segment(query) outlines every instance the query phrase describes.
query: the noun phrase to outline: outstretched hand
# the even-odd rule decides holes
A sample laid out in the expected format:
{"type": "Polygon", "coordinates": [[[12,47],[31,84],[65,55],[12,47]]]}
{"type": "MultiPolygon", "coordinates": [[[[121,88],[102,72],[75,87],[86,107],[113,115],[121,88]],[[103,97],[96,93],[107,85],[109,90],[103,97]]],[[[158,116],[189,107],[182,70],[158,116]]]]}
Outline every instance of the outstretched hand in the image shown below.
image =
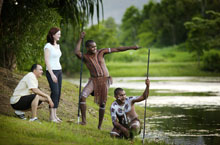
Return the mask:
{"type": "Polygon", "coordinates": [[[135,50],[136,50],[142,47],[137,45],[136,45],[134,49],[135,50]]]}
{"type": "Polygon", "coordinates": [[[86,33],[85,32],[81,32],[80,38],[83,39],[84,38],[86,33]]]}

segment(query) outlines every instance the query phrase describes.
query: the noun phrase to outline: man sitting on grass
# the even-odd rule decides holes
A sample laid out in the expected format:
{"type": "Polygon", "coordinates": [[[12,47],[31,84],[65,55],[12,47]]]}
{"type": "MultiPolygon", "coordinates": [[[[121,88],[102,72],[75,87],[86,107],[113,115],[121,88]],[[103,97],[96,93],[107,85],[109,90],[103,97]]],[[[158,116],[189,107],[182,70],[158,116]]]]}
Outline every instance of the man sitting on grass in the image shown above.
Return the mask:
{"type": "Polygon", "coordinates": [[[26,119],[24,113],[24,112],[32,110],[32,118],[28,121],[37,121],[37,111],[38,105],[39,105],[43,102],[47,102],[52,108],[54,105],[49,95],[48,95],[44,93],[38,89],[38,82],[37,78],[41,77],[43,72],[42,67],[42,66],[38,64],[34,64],[31,68],[31,72],[30,72],[24,76],[15,89],[13,95],[10,100],[10,103],[13,108],[15,111],[16,116],[22,119],[26,119]]]}
{"type": "Polygon", "coordinates": [[[111,113],[112,122],[114,127],[110,133],[111,137],[126,138],[126,139],[130,138],[133,139],[135,135],[136,135],[140,134],[141,128],[140,121],[136,112],[135,113],[135,109],[134,105],[136,102],[140,102],[144,100],[148,97],[149,93],[149,89],[150,81],[147,79],[146,78],[145,85],[146,83],[146,88],[142,96],[128,97],[127,99],[125,92],[122,88],[116,88],[114,92],[114,95],[116,99],[117,100],[113,102],[110,109],[111,113]]]}

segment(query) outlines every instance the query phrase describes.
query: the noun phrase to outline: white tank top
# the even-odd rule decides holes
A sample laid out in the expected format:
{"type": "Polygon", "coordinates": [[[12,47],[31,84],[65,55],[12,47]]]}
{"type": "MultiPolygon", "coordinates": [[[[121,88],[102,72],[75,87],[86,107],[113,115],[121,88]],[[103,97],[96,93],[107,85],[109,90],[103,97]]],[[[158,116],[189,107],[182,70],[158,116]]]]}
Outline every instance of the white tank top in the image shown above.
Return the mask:
{"type": "MultiPolygon", "coordinates": [[[[58,44],[58,49],[53,46],[52,44],[48,43],[44,46],[44,52],[46,48],[49,49],[50,54],[49,59],[49,63],[52,70],[61,70],[62,68],[60,62],[60,58],[62,54],[60,50],[60,46],[58,44]]],[[[46,69],[47,70],[48,70],[47,66],[46,69]]]]}

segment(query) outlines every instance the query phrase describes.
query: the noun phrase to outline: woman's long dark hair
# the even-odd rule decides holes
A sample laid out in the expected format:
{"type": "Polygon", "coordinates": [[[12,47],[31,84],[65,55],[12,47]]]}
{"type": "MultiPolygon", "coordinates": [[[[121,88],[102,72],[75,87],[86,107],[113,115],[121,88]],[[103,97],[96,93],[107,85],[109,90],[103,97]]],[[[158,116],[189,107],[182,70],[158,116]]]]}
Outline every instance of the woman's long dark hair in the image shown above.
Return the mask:
{"type": "Polygon", "coordinates": [[[54,40],[53,35],[55,35],[59,30],[60,32],[60,29],[56,27],[54,27],[50,29],[47,36],[47,42],[52,44],[53,46],[54,44],[54,40]]]}

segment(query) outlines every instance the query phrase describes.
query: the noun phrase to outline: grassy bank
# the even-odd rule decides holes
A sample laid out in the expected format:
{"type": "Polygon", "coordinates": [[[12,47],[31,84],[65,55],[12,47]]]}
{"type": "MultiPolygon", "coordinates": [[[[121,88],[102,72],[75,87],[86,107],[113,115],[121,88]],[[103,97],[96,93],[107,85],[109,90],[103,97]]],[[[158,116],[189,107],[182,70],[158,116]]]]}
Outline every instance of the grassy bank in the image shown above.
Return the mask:
{"type": "MultiPolygon", "coordinates": [[[[170,47],[166,48],[160,49],[155,48],[151,48],[150,61],[150,76],[219,76],[219,73],[209,72],[203,70],[198,66],[198,62],[196,61],[196,57],[192,54],[186,51],[181,50],[177,47],[170,47]]],[[[136,51],[132,51],[134,50],[123,52],[110,54],[113,56],[109,57],[107,55],[107,59],[106,63],[108,68],[111,75],[112,76],[116,76],[120,77],[127,76],[145,76],[147,71],[147,58],[148,50],[147,48],[143,48],[141,49],[136,51]]]]}
{"type": "MultiPolygon", "coordinates": [[[[46,145],[50,144],[55,145],[67,145],[71,144],[88,145],[113,145],[122,145],[127,144],[142,145],[141,141],[140,136],[136,138],[133,142],[126,140],[114,139],[109,136],[109,133],[113,127],[111,121],[110,112],[109,108],[114,99],[113,97],[109,96],[106,108],[106,111],[101,132],[97,129],[98,119],[98,110],[99,108],[93,101],[94,98],[90,96],[87,100],[87,126],[82,126],[77,124],[77,113],[78,91],[78,86],[77,86],[63,80],[62,94],[60,104],[58,110],[58,115],[64,122],[60,124],[57,124],[49,122],[49,113],[47,104],[42,105],[38,112],[38,117],[41,122],[41,124],[37,122],[29,122],[26,120],[21,120],[15,117],[13,111],[8,102],[11,95],[16,85],[23,75],[19,74],[12,74],[8,75],[7,73],[1,74],[0,81],[1,88],[3,85],[5,90],[2,90],[1,102],[0,107],[1,107],[0,120],[0,145],[46,145]],[[2,112],[2,108],[6,108],[4,112],[2,112]],[[6,96],[6,98],[2,99],[2,96],[6,96]]],[[[39,86],[41,90],[49,94],[49,89],[47,81],[45,77],[42,77],[39,81],[39,86]]],[[[144,109],[136,105],[136,110],[139,115],[139,117],[143,122],[143,115],[144,109]]],[[[160,144],[165,144],[158,142],[149,142],[146,140],[145,144],[151,145],[160,144]]],[[[151,112],[147,109],[147,117],[153,116],[151,112]]],[[[26,117],[30,118],[31,114],[26,112],[26,117]]]]}
{"type": "MultiPolygon", "coordinates": [[[[220,75],[219,73],[215,73],[203,71],[199,69],[196,62],[185,62],[187,63],[179,62],[168,62],[164,63],[156,62],[158,63],[151,62],[150,64],[149,71],[149,75],[154,77],[167,76],[218,76],[220,75]]],[[[108,62],[107,65],[108,69],[109,67],[109,72],[111,76],[116,77],[129,77],[142,76],[146,76],[147,68],[147,63],[137,62],[128,63],[122,62],[108,62]]]]}

